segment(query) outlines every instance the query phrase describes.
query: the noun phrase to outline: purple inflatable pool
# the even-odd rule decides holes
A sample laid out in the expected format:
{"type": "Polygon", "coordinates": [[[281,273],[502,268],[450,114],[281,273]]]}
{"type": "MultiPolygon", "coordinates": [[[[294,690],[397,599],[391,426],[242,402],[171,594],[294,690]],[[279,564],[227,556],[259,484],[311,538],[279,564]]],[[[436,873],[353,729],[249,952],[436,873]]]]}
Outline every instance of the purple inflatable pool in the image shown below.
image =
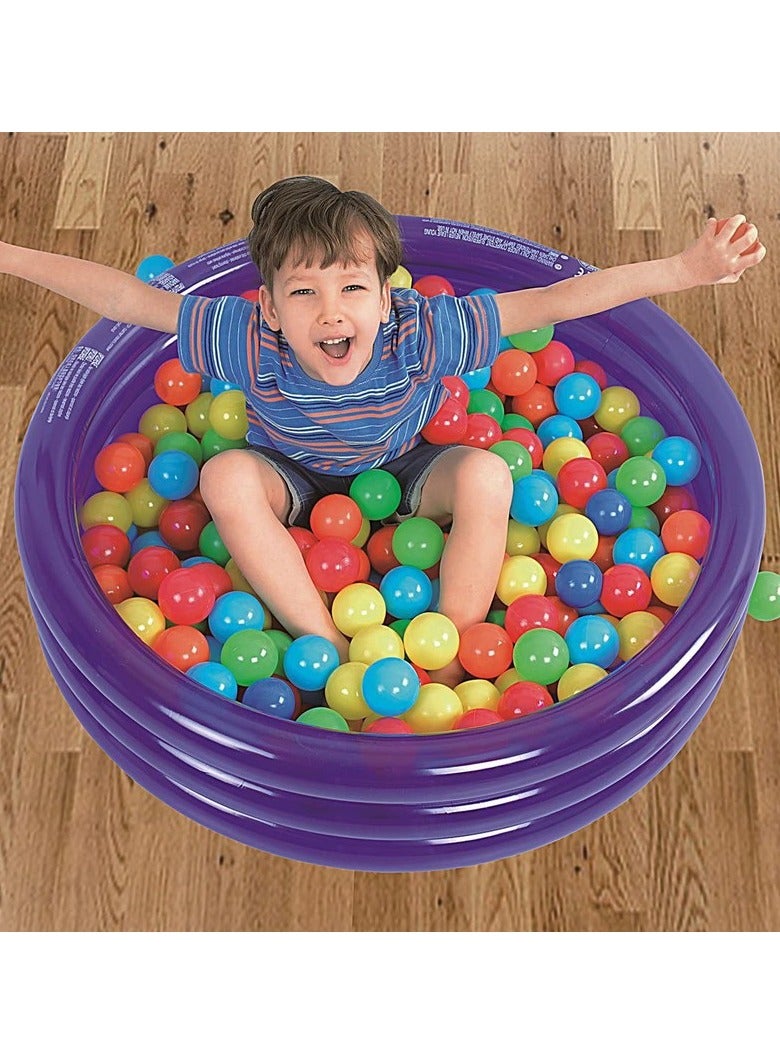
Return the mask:
{"type": "MultiPolygon", "coordinates": [[[[657,638],[636,658],[578,697],[523,720],[455,734],[403,737],[335,733],[271,718],[221,698],[175,672],[134,636],[103,596],[82,555],[76,513],[82,501],[99,488],[92,472],[95,455],[116,433],[135,430],[141,413],[157,400],[152,385],[155,368],[175,354],[175,337],[102,320],[74,348],[48,385],[33,416],[22,449],[16,485],[16,530],[29,598],[45,657],[64,696],[89,734],[126,773],[172,807],[224,836],[286,858],[349,869],[397,872],[460,867],[502,859],[559,839],[604,815],[638,791],[673,758],[697,726],[718,691],[746,616],[748,599],[759,564],[764,532],[764,492],[761,466],[752,433],[737,400],[716,366],[690,336],[652,302],[642,300],[611,312],[556,327],[556,337],[571,345],[577,357],[597,359],[611,379],[636,391],[644,413],[659,419],[668,433],[686,435],[699,445],[704,461],[692,488],[714,531],[694,592],[657,638]]],[[[552,250],[500,232],[448,221],[400,217],[406,264],[414,276],[435,272],[449,277],[459,295],[481,285],[503,290],[544,285],[591,268],[552,250]]],[[[158,286],[210,295],[238,293],[258,285],[257,274],[242,240],[191,260],[154,281],[158,286]]]]}

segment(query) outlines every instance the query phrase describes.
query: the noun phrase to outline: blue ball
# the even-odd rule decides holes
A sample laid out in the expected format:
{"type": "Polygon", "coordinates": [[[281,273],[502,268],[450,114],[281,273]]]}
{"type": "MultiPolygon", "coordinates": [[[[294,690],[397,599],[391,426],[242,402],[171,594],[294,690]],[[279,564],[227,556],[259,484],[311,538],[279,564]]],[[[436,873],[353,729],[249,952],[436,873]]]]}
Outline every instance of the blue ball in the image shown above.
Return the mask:
{"type": "Polygon", "coordinates": [[[619,650],[619,636],[613,624],[600,616],[582,616],[574,620],[566,631],[564,638],[569,649],[571,665],[583,663],[591,663],[606,669],[616,660],[619,650]]]}
{"type": "Polygon", "coordinates": [[[364,700],[374,712],[382,716],[398,716],[411,708],[418,696],[420,688],[420,681],[411,663],[395,656],[377,660],[367,667],[362,679],[361,687],[364,700]]]}
{"type": "Polygon", "coordinates": [[[599,407],[601,399],[601,389],[597,382],[591,375],[580,372],[573,372],[562,377],[554,387],[554,401],[559,412],[578,421],[592,416],[599,407]]]}
{"type": "Polygon", "coordinates": [[[221,663],[221,652],[223,644],[212,635],[206,633],[206,637],[209,648],[209,660],[213,662],[221,663]]]}
{"type": "Polygon", "coordinates": [[[510,516],[520,523],[535,526],[543,524],[553,517],[557,509],[559,502],[557,490],[548,476],[536,470],[514,482],[510,516]]]}
{"type": "Polygon", "coordinates": [[[217,378],[211,378],[209,382],[209,390],[214,397],[227,391],[232,390],[240,390],[238,386],[229,382],[220,380],[217,378]]]}
{"type": "Polygon", "coordinates": [[[294,693],[289,684],[280,678],[272,676],[255,681],[247,687],[241,700],[243,705],[278,718],[291,720],[295,711],[296,702],[294,693]]]}
{"type": "Polygon", "coordinates": [[[151,488],[163,498],[170,500],[180,500],[189,495],[197,485],[199,476],[199,468],[192,456],[182,451],[171,450],[162,452],[153,458],[149,466],[147,475],[151,488]]]}
{"type": "Polygon", "coordinates": [[[620,467],[617,467],[609,472],[607,475],[607,484],[609,488],[617,490],[616,487],[616,480],[618,472],[620,467]]]}
{"type": "Polygon", "coordinates": [[[431,581],[425,572],[417,567],[402,565],[389,570],[381,580],[379,590],[386,604],[388,612],[394,617],[400,619],[412,618],[428,610],[431,604],[433,594],[431,581]]]}
{"type": "Polygon", "coordinates": [[[586,501],[585,514],[593,523],[600,534],[609,536],[618,535],[629,527],[632,513],[632,506],[626,496],[614,488],[607,487],[596,492],[586,501]]]}
{"type": "Polygon", "coordinates": [[[165,547],[170,550],[173,549],[164,539],[160,533],[156,530],[151,530],[136,535],[131,544],[131,556],[133,556],[142,549],[149,546],[160,546],[165,547]]]}
{"type": "Polygon", "coordinates": [[[265,610],[260,600],[246,591],[232,591],[221,595],[216,601],[208,617],[208,625],[211,633],[223,644],[229,637],[237,632],[251,629],[262,630],[265,620],[265,610]]]}
{"type": "Polygon", "coordinates": [[[304,691],[319,691],[325,688],[328,679],[340,663],[336,647],[329,639],[315,635],[304,635],[293,640],[285,652],[283,660],[283,667],[285,675],[292,684],[304,691]]]}
{"type": "Polygon", "coordinates": [[[574,559],[565,562],[561,565],[555,577],[555,590],[558,597],[565,603],[580,609],[598,602],[602,590],[603,578],[601,571],[596,563],[583,559],[574,559]]]}
{"type": "Polygon", "coordinates": [[[490,295],[494,296],[498,294],[497,290],[493,289],[489,287],[478,287],[469,292],[468,295],[472,296],[477,295],[490,295]]]}
{"type": "Polygon", "coordinates": [[[215,564],[213,558],[202,556],[193,556],[189,558],[182,559],[181,564],[182,567],[191,567],[200,564],[215,564]]]}
{"type": "Polygon", "coordinates": [[[650,575],[653,567],[659,558],[666,553],[662,540],[656,533],[645,527],[635,527],[622,532],[617,538],[613,546],[613,560],[615,564],[631,564],[637,566],[650,575]]]}
{"type": "Polygon", "coordinates": [[[484,389],[490,381],[491,370],[490,366],[479,369],[470,371],[462,374],[462,379],[470,390],[484,389]]]}
{"type": "Polygon", "coordinates": [[[678,486],[690,483],[698,473],[701,466],[701,455],[699,449],[690,439],[680,436],[668,436],[661,440],[652,451],[652,458],[661,466],[664,471],[668,485],[678,486]]]}
{"type": "Polygon", "coordinates": [[[562,414],[555,414],[544,419],[535,430],[545,449],[555,438],[574,438],[582,440],[583,436],[582,428],[574,419],[562,414]]]}
{"type": "Polygon", "coordinates": [[[236,700],[238,689],[237,681],[229,669],[218,661],[211,660],[198,663],[186,670],[186,675],[202,686],[229,699],[236,700]]]}
{"type": "Polygon", "coordinates": [[[146,257],[141,261],[136,269],[136,276],[142,280],[148,282],[167,270],[174,266],[173,260],[163,255],[155,254],[146,257]]]}

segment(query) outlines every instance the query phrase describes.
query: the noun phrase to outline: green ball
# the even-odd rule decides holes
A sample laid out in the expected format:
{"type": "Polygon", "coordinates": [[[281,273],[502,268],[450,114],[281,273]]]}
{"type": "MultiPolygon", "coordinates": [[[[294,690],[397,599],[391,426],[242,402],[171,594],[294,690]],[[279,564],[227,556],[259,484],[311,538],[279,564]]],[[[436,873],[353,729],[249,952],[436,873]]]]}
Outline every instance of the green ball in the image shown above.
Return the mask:
{"type": "Polygon", "coordinates": [[[532,422],[526,417],[522,415],[511,412],[505,414],[502,424],[502,430],[505,432],[513,428],[525,428],[535,432],[532,422]]]}
{"type": "Polygon", "coordinates": [[[500,455],[509,467],[513,481],[530,474],[533,469],[532,458],[526,447],[514,440],[502,440],[490,446],[489,450],[500,455]]]}
{"type": "Polygon", "coordinates": [[[279,652],[279,663],[274,670],[274,676],[280,676],[284,680],[287,678],[287,674],[284,670],[284,658],[285,652],[294,638],[286,632],[282,632],[279,628],[264,628],[263,630],[279,652]]]}
{"type": "Polygon", "coordinates": [[[650,530],[656,534],[660,534],[660,521],[654,512],[649,507],[642,507],[632,506],[632,510],[628,528],[642,528],[650,530]]]}
{"type": "Polygon", "coordinates": [[[328,707],[317,706],[306,710],[296,718],[296,722],[330,730],[349,732],[350,728],[345,718],[340,714],[328,707]]]}
{"type": "Polygon", "coordinates": [[[370,469],[360,473],[352,480],[349,490],[349,495],[357,504],[363,516],[371,521],[383,520],[396,512],[400,503],[402,494],[399,482],[391,473],[382,469],[370,469]]]}
{"type": "Polygon", "coordinates": [[[505,623],[506,615],[507,611],[503,609],[496,609],[490,611],[487,616],[486,621],[503,627],[505,623]]]}
{"type": "Polygon", "coordinates": [[[505,413],[502,401],[497,394],[487,389],[476,389],[470,392],[467,413],[484,413],[492,417],[501,425],[505,413]]]}
{"type": "Polygon", "coordinates": [[[201,443],[196,437],[189,433],[183,432],[171,432],[160,438],[154,448],[154,457],[165,451],[175,450],[182,451],[190,455],[199,467],[203,460],[203,451],[201,443]]]}
{"type": "Polygon", "coordinates": [[[273,675],[278,665],[279,652],[274,642],[267,633],[258,629],[246,629],[235,633],[228,637],[221,649],[220,661],[233,675],[240,686],[248,686],[257,680],[267,678],[273,675]]]}
{"type": "Polygon", "coordinates": [[[200,554],[209,558],[224,567],[230,559],[230,555],[212,520],[202,530],[198,542],[200,554]]]}
{"type": "Polygon", "coordinates": [[[398,525],[393,534],[391,543],[393,553],[401,565],[412,566],[424,570],[433,566],[440,560],[444,546],[444,534],[440,526],[428,518],[412,517],[398,525]]]}
{"type": "Polygon", "coordinates": [[[513,653],[513,664],[522,679],[538,683],[544,686],[557,682],[569,666],[570,656],[568,645],[560,634],[549,629],[535,628],[527,631],[517,640],[513,653]]]}
{"type": "Polygon", "coordinates": [[[620,432],[620,437],[626,445],[631,456],[645,455],[653,449],[657,443],[666,436],[664,428],[656,419],[645,416],[637,416],[628,420],[620,432]]]}
{"type": "Polygon", "coordinates": [[[650,506],[661,498],[667,486],[666,476],[662,467],[655,459],[637,456],[625,460],[618,469],[615,480],[615,486],[618,491],[622,492],[633,506],[650,506]]]}
{"type": "Polygon", "coordinates": [[[407,628],[412,618],[402,618],[390,622],[389,627],[393,629],[402,639],[407,628]]]}
{"type": "Polygon", "coordinates": [[[554,332],[554,326],[548,326],[542,328],[520,333],[509,335],[508,339],[512,346],[528,353],[533,353],[540,350],[544,347],[552,340],[554,332]]]}
{"type": "Polygon", "coordinates": [[[754,619],[761,621],[772,621],[780,619],[780,574],[768,571],[762,571],[757,574],[748,604],[748,614],[754,619]]]}
{"type": "Polygon", "coordinates": [[[230,440],[218,434],[213,428],[208,428],[204,434],[201,442],[204,461],[223,451],[231,449],[243,449],[248,446],[245,438],[234,440],[230,440]]]}

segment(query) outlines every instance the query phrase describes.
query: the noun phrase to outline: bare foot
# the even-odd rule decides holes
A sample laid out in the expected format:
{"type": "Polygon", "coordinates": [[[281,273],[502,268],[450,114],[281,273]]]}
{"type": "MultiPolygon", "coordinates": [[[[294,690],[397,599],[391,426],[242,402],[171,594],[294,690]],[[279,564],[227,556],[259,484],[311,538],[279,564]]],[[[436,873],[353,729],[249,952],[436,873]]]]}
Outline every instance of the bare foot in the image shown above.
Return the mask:
{"type": "Polygon", "coordinates": [[[440,683],[452,689],[465,680],[467,676],[466,672],[457,657],[453,661],[437,670],[429,671],[430,680],[434,683],[440,683]]]}

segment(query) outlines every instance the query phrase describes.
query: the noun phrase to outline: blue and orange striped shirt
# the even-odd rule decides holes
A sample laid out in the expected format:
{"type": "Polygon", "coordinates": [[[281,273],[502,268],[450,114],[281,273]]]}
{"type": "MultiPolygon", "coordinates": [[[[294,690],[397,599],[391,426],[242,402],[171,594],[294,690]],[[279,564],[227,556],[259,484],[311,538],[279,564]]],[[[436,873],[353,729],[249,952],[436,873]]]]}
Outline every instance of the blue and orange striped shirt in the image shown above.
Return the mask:
{"type": "Polygon", "coordinates": [[[492,364],[499,350],[500,330],[498,311],[492,295],[422,297],[415,290],[393,289],[390,322],[380,325],[369,364],[351,384],[337,386],[312,378],[303,371],[284,337],[264,324],[259,306],[239,296],[208,297],[184,296],[178,320],[178,355],[185,369],[233,383],[244,392],[248,402],[249,444],[274,448],[308,467],[327,474],[351,475],[398,458],[421,441],[421,430],[447,396],[441,377],[460,374],[492,364]]]}

